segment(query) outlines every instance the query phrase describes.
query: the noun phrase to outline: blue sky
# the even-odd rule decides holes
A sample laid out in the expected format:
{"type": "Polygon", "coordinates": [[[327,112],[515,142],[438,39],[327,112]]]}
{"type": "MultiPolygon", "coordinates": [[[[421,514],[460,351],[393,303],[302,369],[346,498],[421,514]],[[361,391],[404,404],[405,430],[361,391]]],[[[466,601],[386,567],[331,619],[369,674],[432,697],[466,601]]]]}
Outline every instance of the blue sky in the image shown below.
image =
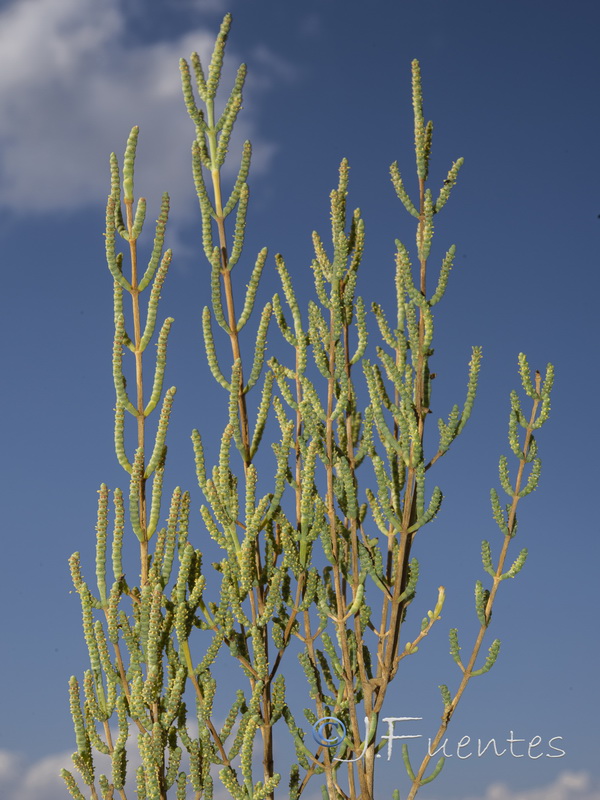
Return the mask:
{"type": "MultiPolygon", "coordinates": [[[[521,575],[501,587],[490,634],[504,643],[496,667],[469,687],[448,732],[449,753],[465,735],[486,741],[559,737],[564,757],[450,757],[439,779],[418,794],[426,800],[600,800],[598,712],[598,525],[596,509],[598,430],[596,422],[600,211],[598,141],[599,10],[589,1],[480,3],[450,0],[421,3],[312,0],[297,4],[258,0],[156,0],[21,0],[0,3],[0,241],[2,257],[3,486],[0,695],[0,797],[10,800],[57,800],[67,795],[57,774],[75,748],[66,683],[88,666],[78,597],[72,593],[66,559],[79,549],[87,577],[93,577],[97,488],[127,486],[113,452],[112,281],[104,261],[102,238],[110,151],[122,154],[130,128],[140,124],[135,193],[148,199],[148,220],[156,219],[162,191],[170,191],[173,208],[167,242],[175,254],[159,308],[159,320],[174,316],[165,380],[178,388],[170,430],[165,498],[176,484],[192,490],[192,542],[204,547],[189,433],[195,426],[209,434],[224,424],[223,394],[214,388],[203,354],[200,314],[210,291],[189,162],[193,129],[181,100],[178,60],[197,49],[206,61],[223,14],[231,10],[234,21],[223,72],[228,87],[241,60],[250,69],[244,107],[232,147],[232,173],[242,139],[252,139],[251,207],[244,261],[237,268],[241,288],[261,246],[270,248],[261,299],[278,290],[273,255],[282,252],[302,296],[310,296],[311,231],[329,232],[329,200],[341,158],[351,161],[349,208],[361,207],[368,237],[358,292],[383,304],[393,290],[394,238],[413,248],[414,226],[393,192],[387,170],[394,159],[414,192],[410,61],[422,62],[426,118],[435,122],[431,175],[434,192],[458,156],[466,160],[449,203],[437,219],[431,268],[453,242],[458,252],[447,293],[436,315],[434,417],[446,417],[453,403],[462,403],[471,346],[482,345],[484,354],[477,404],[466,430],[430,475],[446,494],[442,512],[414,547],[424,573],[413,621],[417,625],[442,582],[449,594],[442,622],[389,692],[384,715],[424,717],[410,733],[422,734],[414,753],[434,730],[439,716],[438,683],[456,684],[459,672],[448,654],[447,628],[459,626],[466,646],[474,631],[473,584],[482,574],[479,553],[483,537],[500,544],[489,510],[489,489],[498,485],[497,458],[510,451],[506,437],[510,389],[519,388],[517,354],[525,351],[532,369],[557,368],[551,418],[538,437],[543,464],[540,488],[521,502],[516,548],[529,547],[529,559],[521,575]]],[[[382,798],[407,785],[398,747],[378,775],[382,798]]],[[[316,781],[306,799],[321,797],[316,781]]]]}

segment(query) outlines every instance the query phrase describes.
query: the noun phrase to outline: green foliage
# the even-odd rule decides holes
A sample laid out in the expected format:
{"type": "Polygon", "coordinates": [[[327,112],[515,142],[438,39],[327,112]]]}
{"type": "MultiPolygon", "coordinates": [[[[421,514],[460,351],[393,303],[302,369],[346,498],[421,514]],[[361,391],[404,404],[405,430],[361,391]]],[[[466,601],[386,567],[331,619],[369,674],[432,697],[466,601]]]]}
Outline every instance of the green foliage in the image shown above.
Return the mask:
{"type": "MultiPolygon", "coordinates": [[[[251,146],[245,142],[237,175],[226,201],[220,176],[242,100],[246,69],[243,64],[218,120],[214,111],[231,17],[225,16],[206,75],[197,53],[180,64],[185,105],[193,123],[192,172],[199,203],[211,301],[201,312],[208,368],[223,391],[223,432],[215,465],[209,465],[200,431],[191,433],[197,481],[205,501],[199,510],[205,528],[222,558],[214,563],[219,595],[208,602],[203,555],[189,540],[190,494],[175,488],[165,527],[159,528],[168,428],[176,387],[163,391],[170,317],[159,331],[153,385],[148,399],[143,382],[143,354],[155,333],[159,298],[171,261],[171,251],[162,252],[170,202],[164,194],[148,267],[139,281],[136,249],[146,216],[146,201],[140,197],[134,212],[134,166],[139,130],[134,127],[128,140],[121,174],[115,154],[110,159],[111,190],[106,212],[106,257],[113,281],[114,319],[115,452],[129,479],[128,523],[140,544],[139,586],[121,562],[126,513],[121,489],[113,491],[112,576],[107,585],[108,487],[99,490],[96,556],[97,597],[82,577],[78,552],[70,558],[72,581],[81,599],[84,635],[91,661],[81,688],[75,676],[68,683],[77,749],[72,760],[92,798],[126,798],[127,777],[137,798],[197,797],[212,800],[216,776],[235,800],[283,797],[299,798],[313,776],[324,775],[324,798],[373,800],[377,724],[387,692],[403,658],[415,654],[441,616],[446,594],[442,585],[415,638],[404,636],[404,621],[415,598],[421,566],[411,552],[415,537],[441,512],[442,489],[426,486],[427,471],[448,451],[471,415],[483,353],[473,347],[464,402],[438,420],[439,444],[432,456],[425,453],[424,433],[432,403],[434,307],[445,294],[456,249],[452,244],[441,262],[435,292],[427,295],[427,273],[436,217],[448,200],[463,160],[454,161],[434,201],[428,180],[433,127],[424,117],[419,63],[412,64],[418,199],[409,197],[396,162],[391,167],[392,184],[406,211],[416,220],[416,269],[404,244],[396,240],[394,320],[378,303],[372,303],[373,326],[365,302],[355,291],[366,237],[360,209],[348,212],[349,164],[342,160],[337,187],[331,193],[331,245],[314,231],[314,298],[301,310],[294,287],[293,272],[280,253],[274,257],[282,289],[260,308],[257,303],[268,250],[261,249],[250,268],[241,313],[236,312],[234,269],[243,264],[251,146]],[[333,716],[347,731],[332,751],[324,741],[316,747],[287,704],[283,666],[289,662],[292,639],[307,682],[307,724],[333,716]],[[223,703],[215,675],[223,657],[238,660],[245,689],[239,688],[218,732],[213,721],[216,703],[223,703]],[[289,732],[297,759],[286,782],[275,769],[274,725],[289,732]],[[134,777],[127,770],[127,744],[135,728],[141,763],[134,777]],[[123,371],[124,347],[134,356],[135,392],[128,391],[123,371]],[[152,447],[146,447],[146,421],[163,398],[152,447]],[[125,413],[134,417],[138,444],[133,451],[125,445],[125,413]],[[96,776],[92,750],[111,758],[111,775],[96,776]],[[128,244],[131,277],[123,276],[123,254],[116,252],[116,233],[128,244]],[[277,356],[267,349],[267,336],[282,333],[277,356]],[[258,780],[253,762],[260,741],[263,774],[258,780]],[[144,325],[139,297],[150,286],[144,325]],[[131,322],[126,322],[123,293],[131,296],[131,322]],[[254,343],[249,360],[240,333],[254,343]],[[188,720],[190,697],[195,701],[195,721],[188,720]],[[365,357],[375,328],[374,357],[365,357]],[[346,769],[348,790],[341,788],[340,770],[346,769]],[[117,738],[108,723],[117,713],[117,738]],[[279,429],[266,447],[265,432],[279,429]],[[184,751],[189,768],[180,770],[184,751]]],[[[507,457],[500,457],[499,482],[511,501],[504,509],[492,488],[492,515],[503,537],[496,561],[489,542],[483,541],[482,558],[487,584],[475,583],[475,615],[479,628],[468,658],[461,658],[457,628],[450,630],[450,652],[461,673],[455,691],[442,684],[443,717],[432,746],[435,751],[470,679],[489,671],[497,659],[501,642],[494,639],[484,664],[476,668],[500,581],[515,577],[525,563],[526,549],[506,568],[507,549],[516,532],[516,504],[537,486],[541,465],[533,432],[548,419],[553,370],[532,380],[525,355],[519,354],[519,372],[533,409],[527,419],[515,391],[511,395],[508,444],[519,463],[512,481],[507,457]]],[[[428,774],[430,755],[415,769],[404,749],[410,799],[442,770],[443,757],[428,774]]],[[[84,798],[71,772],[61,772],[73,798],[84,798]]]]}

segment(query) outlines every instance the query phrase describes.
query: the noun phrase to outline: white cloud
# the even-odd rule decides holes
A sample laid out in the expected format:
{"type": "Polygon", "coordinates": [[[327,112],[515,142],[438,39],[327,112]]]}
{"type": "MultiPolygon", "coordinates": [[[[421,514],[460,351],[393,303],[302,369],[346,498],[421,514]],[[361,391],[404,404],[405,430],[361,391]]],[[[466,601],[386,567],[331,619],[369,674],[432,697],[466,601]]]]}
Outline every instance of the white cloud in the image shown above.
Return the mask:
{"type": "MultiPolygon", "coordinates": [[[[66,787],[59,773],[64,767],[73,773],[82,788],[79,773],[72,767],[71,754],[66,752],[47,756],[27,766],[24,757],[20,754],[0,750],[0,795],[3,800],[66,800],[66,787]]],[[[562,771],[551,784],[538,788],[523,790],[513,790],[503,783],[491,784],[483,794],[476,797],[464,798],[464,800],[600,800],[600,785],[592,780],[587,772],[562,771]]],[[[132,780],[140,761],[139,753],[136,746],[137,737],[135,725],[130,727],[130,739],[128,745],[128,774],[132,780]]],[[[110,758],[94,753],[96,776],[103,772],[110,775],[110,758]]],[[[226,800],[229,796],[220,783],[215,772],[215,800],[226,800]]],[[[306,800],[317,800],[321,791],[315,793],[308,790],[306,800]]],[[[191,720],[189,731],[193,739],[197,735],[197,728],[191,720]]],[[[189,762],[183,757],[181,768],[187,772],[189,762]]],[[[281,786],[285,787],[285,780],[282,776],[281,786]]],[[[256,766],[259,766],[260,759],[256,759],[256,766]]],[[[190,788],[189,798],[194,795],[190,788]]]]}
{"type": "Polygon", "coordinates": [[[0,786],[15,780],[18,776],[21,759],[16,754],[5,751],[0,751],[0,786]]]}
{"type": "MultiPolygon", "coordinates": [[[[68,794],[65,784],[60,774],[62,769],[67,769],[74,777],[85,796],[87,791],[77,770],[73,765],[70,751],[47,756],[31,764],[27,764],[23,755],[0,749],[0,799],[5,800],[64,800],[68,794]]],[[[135,782],[135,774],[142,760],[137,746],[138,736],[138,729],[132,721],[129,725],[129,736],[127,744],[127,785],[132,789],[135,782]]],[[[111,771],[111,760],[109,756],[103,755],[94,750],[93,755],[96,778],[103,773],[110,777],[111,771]]],[[[213,768],[213,776],[215,783],[214,800],[227,800],[230,796],[218,779],[218,768],[213,768]]],[[[188,733],[192,739],[198,738],[198,721],[193,718],[187,721],[188,733]]],[[[257,748],[253,760],[257,772],[262,764],[261,748],[257,748]]],[[[189,772],[189,757],[184,749],[180,769],[189,772]]],[[[217,729],[221,728],[225,721],[225,717],[212,720],[217,729]]],[[[116,741],[119,729],[113,724],[111,728],[112,741],[116,741]]],[[[189,787],[188,796],[189,800],[195,796],[193,790],[189,787]]],[[[233,726],[233,736],[237,732],[238,722],[233,726]]]]}
{"type": "Polygon", "coordinates": [[[22,755],[0,750],[0,792],[3,800],[65,800],[65,785],[60,775],[60,769],[70,764],[70,753],[57,754],[43,758],[31,765],[27,765],[22,755]]]}
{"type": "MultiPolygon", "coordinates": [[[[114,150],[121,158],[131,126],[140,124],[135,195],[149,198],[149,220],[155,219],[163,190],[171,194],[176,216],[198,214],[191,178],[190,147],[195,132],[183,105],[178,64],[180,56],[187,59],[194,50],[208,63],[218,25],[208,30],[199,27],[172,41],[141,43],[128,41],[125,20],[118,0],[17,0],[0,12],[0,205],[19,213],[73,210],[104,201],[109,189],[108,156],[114,150]]],[[[253,175],[266,169],[275,146],[257,137],[252,118],[252,100],[247,98],[232,143],[231,171],[237,171],[237,156],[244,138],[253,140],[253,175]]],[[[223,72],[223,87],[230,87],[240,61],[230,40],[223,72]]],[[[284,79],[285,65],[262,48],[256,65],[259,72],[277,64],[279,79],[284,79]]],[[[245,93],[255,96],[260,80],[245,93]]]]}
{"type": "Polygon", "coordinates": [[[564,771],[560,773],[553,782],[540,788],[521,790],[512,790],[504,783],[495,783],[490,785],[483,796],[465,799],[468,800],[600,800],[600,787],[592,787],[589,773],[564,771]]]}
{"type": "MultiPolygon", "coordinates": [[[[0,795],[3,800],[64,800],[69,795],[60,773],[64,767],[73,774],[85,796],[87,791],[78,772],[72,765],[71,754],[67,752],[48,756],[28,766],[24,766],[22,757],[6,751],[0,751],[0,795]],[[6,775],[4,771],[6,763],[11,763],[11,776],[6,775]]],[[[128,785],[133,786],[135,773],[140,763],[140,756],[135,744],[137,736],[131,729],[132,738],[128,750],[128,785]]],[[[104,773],[110,776],[110,758],[94,753],[94,760],[96,776],[104,773]]],[[[230,795],[220,782],[215,771],[214,796],[215,800],[229,800],[230,795]]],[[[180,770],[188,771],[189,762],[184,754],[180,770]]],[[[192,800],[196,793],[188,786],[188,799],[192,800]]],[[[190,725],[190,735],[194,735],[190,725]]]]}
{"type": "Polygon", "coordinates": [[[62,768],[71,766],[70,754],[64,753],[46,757],[33,764],[23,773],[21,781],[18,783],[10,800],[57,800],[64,799],[66,790],[65,784],[59,773],[62,768]]]}

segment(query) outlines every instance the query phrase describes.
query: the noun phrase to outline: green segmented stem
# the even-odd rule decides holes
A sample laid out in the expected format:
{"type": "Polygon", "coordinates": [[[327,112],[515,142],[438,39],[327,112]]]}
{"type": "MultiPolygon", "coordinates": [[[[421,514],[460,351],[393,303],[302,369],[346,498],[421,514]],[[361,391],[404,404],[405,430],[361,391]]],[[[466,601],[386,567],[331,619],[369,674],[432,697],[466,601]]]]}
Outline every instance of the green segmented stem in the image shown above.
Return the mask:
{"type": "MultiPolygon", "coordinates": [[[[114,435],[116,459],[130,477],[127,516],[122,490],[115,488],[111,587],[106,589],[109,487],[100,486],[96,531],[96,598],[83,578],[78,552],[70,558],[71,577],[80,598],[89,665],[83,674],[83,711],[77,679],[70,679],[69,694],[77,747],[73,760],[93,800],[126,799],[127,745],[131,721],[137,726],[140,763],[135,779],[137,796],[166,800],[175,785],[177,800],[185,800],[190,785],[197,796],[211,799],[216,765],[224,788],[236,800],[274,800],[281,776],[275,770],[274,725],[282,716],[293,739],[298,763],[290,771],[289,798],[299,800],[312,776],[325,775],[324,797],[341,797],[339,769],[347,770],[348,800],[375,797],[376,724],[402,658],[416,654],[442,614],[446,591],[442,585],[416,636],[404,637],[404,626],[422,570],[411,549],[441,509],[442,490],[428,484],[428,470],[448,451],[471,415],[478,382],[482,349],[472,348],[465,402],[440,411],[438,449],[431,455],[425,431],[433,407],[434,307],[445,295],[457,248],[452,244],[441,261],[433,295],[426,292],[437,219],[455,185],[464,159],[453,161],[435,201],[428,183],[434,125],[424,117],[420,65],[411,62],[417,190],[410,197],[396,161],[389,170],[394,192],[416,227],[411,249],[397,239],[389,299],[397,301],[395,313],[358,295],[367,231],[359,209],[350,210],[349,161],[341,159],[336,185],[329,195],[331,239],[312,232],[314,299],[301,309],[296,284],[297,254],[274,256],[281,289],[261,295],[261,283],[271,268],[266,247],[252,260],[246,259],[251,144],[245,141],[237,169],[228,169],[234,129],[242,109],[246,66],[240,65],[228,96],[217,99],[232,16],[225,16],[206,71],[197,53],[180,65],[184,103],[193,123],[192,174],[200,209],[208,305],[202,312],[204,346],[211,375],[227,393],[217,410],[207,407],[204,395],[198,412],[209,426],[224,425],[215,453],[209,437],[192,432],[196,477],[203,496],[199,537],[220,550],[213,583],[207,580],[202,551],[190,544],[191,494],[174,489],[166,523],[159,527],[174,387],[165,390],[167,343],[173,319],[167,316],[158,333],[151,392],[143,379],[172,253],[164,248],[170,196],[163,194],[148,263],[142,274],[138,258],[150,202],[134,196],[134,171],[139,135],[137,125],[129,133],[122,168],[112,153],[104,246],[113,294],[112,376],[116,395],[114,435]],[[283,665],[291,640],[296,638],[310,701],[304,717],[313,727],[325,716],[337,716],[347,728],[338,751],[309,747],[287,704],[283,665]],[[250,690],[239,690],[219,733],[212,722],[221,697],[215,676],[228,656],[237,659],[250,690]],[[139,587],[122,546],[131,528],[140,543],[139,587]],[[111,777],[96,777],[92,749],[111,758],[111,777]],[[151,449],[145,420],[161,405],[151,449]],[[262,744],[262,775],[257,780],[256,741],[262,744]],[[190,735],[190,690],[195,698],[194,736],[190,735]],[[276,343],[269,337],[271,315],[282,335],[276,343]],[[370,324],[381,338],[368,353],[370,324]],[[184,747],[190,768],[180,773],[184,747]],[[141,295],[149,288],[145,317],[141,295]],[[380,619],[374,601],[381,591],[380,619]],[[117,232],[125,252],[116,252],[117,232]],[[146,483],[154,473],[150,497],[146,483]]],[[[502,507],[496,489],[491,492],[492,516],[502,535],[499,549],[484,540],[481,551],[485,582],[475,582],[475,615],[480,626],[462,657],[457,627],[450,630],[450,654],[458,666],[458,687],[439,686],[445,710],[431,749],[438,746],[470,680],[492,669],[501,644],[494,639],[484,660],[480,656],[500,583],[520,573],[528,553],[524,547],[509,567],[508,549],[517,532],[516,505],[537,487],[542,467],[534,431],[548,420],[554,369],[532,375],[524,353],[517,357],[522,388],[533,404],[529,417],[516,392],[511,392],[507,439],[516,467],[502,454],[498,475],[509,502],[502,507]]],[[[444,759],[431,766],[429,754],[415,767],[403,747],[411,799],[440,773],[444,759]]],[[[83,797],[71,773],[62,770],[68,791],[78,800],[83,797]]]]}

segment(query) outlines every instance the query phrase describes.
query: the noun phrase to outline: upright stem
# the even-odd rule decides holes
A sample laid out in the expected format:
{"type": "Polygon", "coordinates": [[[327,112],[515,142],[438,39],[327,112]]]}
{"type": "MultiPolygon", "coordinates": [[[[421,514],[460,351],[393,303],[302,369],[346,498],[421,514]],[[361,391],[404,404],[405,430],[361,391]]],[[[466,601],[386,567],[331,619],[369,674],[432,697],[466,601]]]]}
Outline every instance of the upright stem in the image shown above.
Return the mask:
{"type": "MultiPolygon", "coordinates": [[[[233,360],[240,363],[238,391],[238,404],[243,451],[242,455],[245,476],[251,463],[249,425],[244,386],[243,366],[238,333],[231,276],[229,265],[227,243],[223,210],[220,169],[214,166],[211,173],[214,195],[217,228],[218,232],[221,269],[226,302],[230,341],[233,360]]],[[[262,707],[264,724],[260,725],[263,742],[263,771],[265,780],[273,776],[274,768],[274,758],[271,720],[272,714],[272,702],[269,680],[266,680],[262,696],[262,707]]],[[[249,596],[254,624],[264,608],[265,598],[264,588],[259,583],[256,598],[253,590],[249,591],[249,596]]],[[[209,129],[208,134],[209,148],[215,165],[216,135],[214,131],[214,101],[208,101],[207,108],[209,129]]],[[[258,544],[255,544],[255,563],[256,575],[260,576],[262,569],[258,544]]],[[[262,633],[264,647],[268,664],[268,643],[267,628],[262,633]]],[[[269,798],[273,799],[272,792],[269,798]]]]}
{"type": "MultiPolygon", "coordinates": [[[[408,468],[405,488],[400,542],[394,575],[394,592],[387,638],[379,641],[384,667],[378,670],[378,676],[382,680],[378,696],[377,710],[381,710],[387,685],[396,672],[397,664],[396,658],[400,637],[403,613],[408,601],[399,602],[399,598],[405,590],[408,583],[410,554],[414,533],[407,532],[416,519],[416,468],[413,462],[414,447],[410,446],[411,462],[408,468]]],[[[419,437],[422,447],[424,436],[425,418],[429,410],[423,407],[424,395],[424,373],[426,357],[423,352],[425,331],[423,314],[419,308],[418,330],[419,334],[419,345],[415,368],[414,408],[416,413],[419,437]]],[[[425,179],[419,178],[420,211],[418,233],[420,250],[423,242],[425,215],[425,179]]],[[[426,280],[427,258],[420,258],[420,293],[426,297],[426,280]]],[[[384,627],[383,622],[387,618],[388,600],[384,596],[382,619],[382,630],[384,627]]],[[[400,433],[397,425],[394,426],[395,438],[399,438],[400,433]]],[[[396,364],[399,360],[399,354],[396,350],[396,364]]],[[[395,399],[398,404],[398,393],[396,389],[395,399]]]]}
{"type": "MultiPolygon", "coordinates": [[[[526,460],[521,458],[515,483],[513,499],[509,513],[507,524],[509,533],[505,536],[492,586],[485,610],[485,623],[480,626],[468,663],[464,670],[462,679],[451,704],[445,709],[442,721],[434,739],[431,743],[412,784],[407,800],[413,800],[418,791],[432,757],[429,753],[436,750],[444,734],[471,677],[490,621],[494,602],[501,581],[508,550],[514,531],[516,516],[516,510],[522,485],[524,471],[526,460]]],[[[540,401],[535,398],[525,437],[523,451],[523,455],[527,456],[529,449],[538,407],[540,401]]],[[[541,377],[538,372],[535,381],[535,389],[539,397],[541,385],[541,377]]]]}
{"type": "MultiPolygon", "coordinates": [[[[337,614],[335,621],[338,631],[338,639],[342,652],[343,678],[346,689],[346,697],[349,702],[354,741],[359,741],[360,735],[356,721],[355,707],[352,701],[354,696],[354,682],[344,620],[345,604],[343,580],[339,565],[339,546],[337,533],[334,494],[334,453],[333,416],[335,393],[335,348],[334,313],[333,306],[330,312],[329,351],[328,355],[329,371],[327,394],[326,444],[327,464],[326,474],[327,484],[327,504],[332,552],[337,614]]],[[[332,285],[331,303],[341,303],[339,283],[337,279],[332,285]]],[[[329,780],[333,782],[333,773],[328,769],[329,780]]],[[[351,766],[349,774],[352,779],[351,766]]]]}
{"type": "MultiPolygon", "coordinates": [[[[138,448],[144,448],[145,436],[145,421],[143,393],[143,372],[141,342],[141,328],[137,265],[137,241],[133,236],[133,198],[125,200],[127,230],[129,235],[131,270],[131,291],[134,329],[134,349],[136,376],[138,448]]],[[[139,523],[142,530],[146,534],[147,528],[146,499],[146,479],[141,475],[138,491],[139,505],[139,523]]],[[[148,582],[149,557],[147,537],[140,542],[140,589],[148,582]]]]}
{"type": "MultiPolygon", "coordinates": [[[[227,244],[223,211],[220,171],[218,167],[213,166],[211,173],[214,194],[216,218],[218,233],[221,264],[221,275],[223,279],[230,332],[230,338],[233,360],[241,360],[241,353],[235,312],[231,273],[229,269],[227,244]]],[[[243,459],[245,473],[251,461],[248,417],[245,396],[243,391],[244,383],[242,368],[240,371],[238,402],[240,417],[241,436],[244,448],[243,459]]],[[[216,164],[216,152],[217,148],[216,135],[214,128],[214,101],[210,99],[207,103],[207,112],[209,129],[207,133],[212,162],[216,164]]]]}

